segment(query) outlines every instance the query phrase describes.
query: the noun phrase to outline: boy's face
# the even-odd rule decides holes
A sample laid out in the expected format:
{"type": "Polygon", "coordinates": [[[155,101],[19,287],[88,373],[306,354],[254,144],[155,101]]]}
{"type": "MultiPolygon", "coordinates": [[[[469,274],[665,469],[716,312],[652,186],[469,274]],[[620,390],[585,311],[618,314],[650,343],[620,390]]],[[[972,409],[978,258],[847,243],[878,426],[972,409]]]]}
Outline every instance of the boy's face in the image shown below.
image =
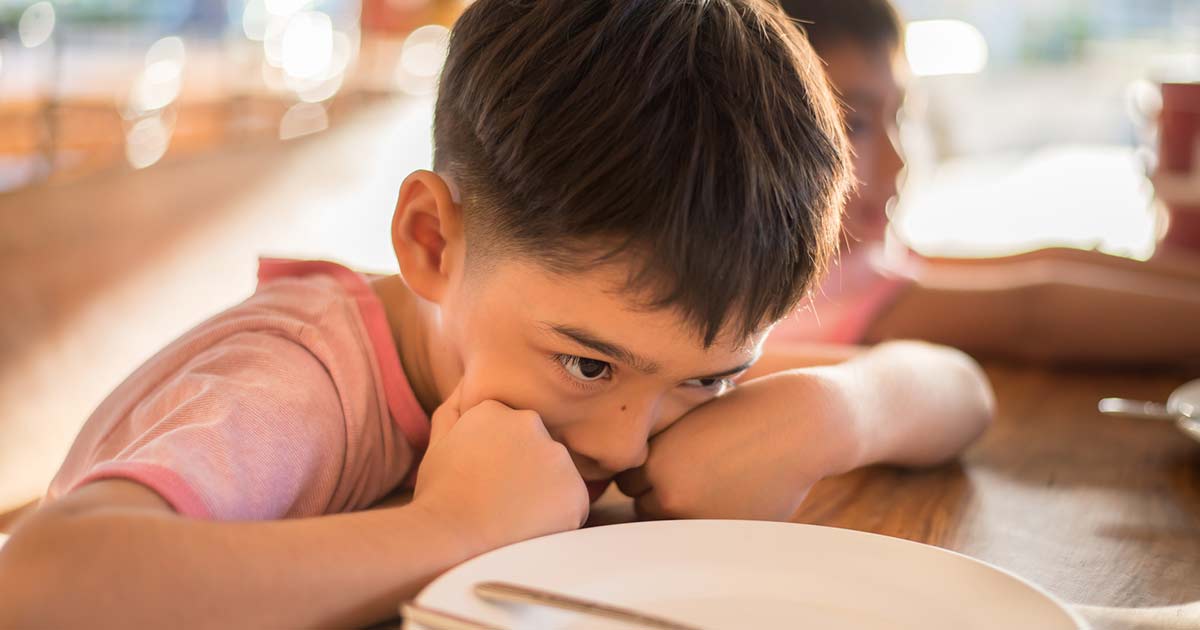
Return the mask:
{"type": "Polygon", "coordinates": [[[594,498],[615,474],[645,463],[648,439],[672,424],[686,412],[722,393],[756,360],[766,330],[734,343],[720,338],[707,350],[697,335],[673,310],[644,310],[619,289],[626,270],[610,266],[570,277],[551,272],[534,262],[507,256],[492,266],[475,266],[454,281],[441,305],[444,329],[462,362],[461,409],[491,398],[517,409],[539,411],[550,434],[569,449],[594,498]]]}
{"type": "Polygon", "coordinates": [[[905,164],[898,143],[897,117],[904,98],[904,70],[894,48],[884,45],[870,47],[848,40],[822,52],[821,56],[826,65],[827,75],[846,105],[845,116],[849,138],[853,146],[855,175],[860,185],[847,203],[844,227],[851,236],[868,242],[882,240],[887,226],[887,203],[897,194],[899,176],[905,164]]]}

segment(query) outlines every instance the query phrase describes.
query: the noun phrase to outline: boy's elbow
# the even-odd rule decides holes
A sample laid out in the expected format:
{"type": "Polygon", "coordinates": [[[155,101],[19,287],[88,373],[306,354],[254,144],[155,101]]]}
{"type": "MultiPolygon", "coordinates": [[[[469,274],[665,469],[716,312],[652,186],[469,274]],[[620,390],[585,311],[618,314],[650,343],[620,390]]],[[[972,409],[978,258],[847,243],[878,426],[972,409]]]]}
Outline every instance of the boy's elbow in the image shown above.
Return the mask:
{"type": "Polygon", "coordinates": [[[969,436],[968,443],[979,437],[994,420],[996,405],[995,395],[990,380],[980,364],[966,352],[952,347],[922,342],[899,342],[904,343],[919,343],[937,364],[936,372],[942,374],[947,384],[946,397],[947,401],[946,410],[951,413],[955,424],[962,427],[964,433],[969,436]]]}
{"type": "Polygon", "coordinates": [[[964,352],[951,348],[945,348],[951,361],[955,364],[961,389],[963,393],[961,417],[964,423],[971,433],[967,442],[972,442],[983,434],[994,421],[996,410],[996,398],[990,380],[978,362],[964,352]]]}
{"type": "Polygon", "coordinates": [[[952,347],[918,341],[890,341],[878,346],[888,352],[902,353],[902,359],[909,368],[924,371],[927,375],[938,374],[937,381],[943,389],[937,399],[941,401],[935,415],[941,418],[942,433],[951,443],[945,444],[938,460],[951,459],[982,435],[994,421],[996,410],[996,399],[990,380],[978,362],[967,353],[952,347]]]}

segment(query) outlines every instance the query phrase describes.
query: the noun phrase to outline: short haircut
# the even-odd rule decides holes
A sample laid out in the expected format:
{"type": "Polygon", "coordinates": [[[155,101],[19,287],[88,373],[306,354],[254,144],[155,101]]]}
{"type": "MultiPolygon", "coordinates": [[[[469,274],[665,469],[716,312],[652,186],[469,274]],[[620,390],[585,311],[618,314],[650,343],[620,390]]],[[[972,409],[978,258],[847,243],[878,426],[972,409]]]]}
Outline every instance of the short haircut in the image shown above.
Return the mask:
{"type": "Polygon", "coordinates": [[[780,0],[780,4],[789,17],[800,22],[801,28],[805,31],[812,46],[819,52],[826,51],[832,46],[848,41],[869,48],[897,48],[903,40],[902,21],[890,0],[780,0]]]}
{"type": "Polygon", "coordinates": [[[770,0],[477,0],[454,25],[435,112],[435,168],[454,177],[462,193],[470,260],[473,247],[532,256],[555,272],[574,273],[615,261],[631,265],[626,290],[646,309],[676,308],[709,346],[720,334],[747,336],[792,311],[836,252],[841,212],[851,180],[849,154],[839,110],[814,52],[789,19],[770,0]]]}

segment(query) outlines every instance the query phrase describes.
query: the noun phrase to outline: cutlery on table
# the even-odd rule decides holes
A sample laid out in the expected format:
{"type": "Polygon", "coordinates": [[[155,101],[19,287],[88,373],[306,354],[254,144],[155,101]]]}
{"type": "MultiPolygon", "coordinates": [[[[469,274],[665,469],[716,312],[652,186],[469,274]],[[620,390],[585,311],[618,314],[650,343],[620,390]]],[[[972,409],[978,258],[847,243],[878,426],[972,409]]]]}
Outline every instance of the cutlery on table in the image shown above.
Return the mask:
{"type": "Polygon", "coordinates": [[[1155,420],[1169,421],[1175,423],[1178,428],[1194,439],[1200,442],[1200,410],[1194,405],[1189,403],[1165,404],[1149,401],[1133,400],[1121,398],[1104,398],[1098,402],[1098,411],[1103,414],[1116,416],[1141,418],[1155,420]]]}
{"type": "Polygon", "coordinates": [[[702,630],[697,627],[625,608],[535,588],[502,582],[483,582],[475,585],[474,591],[477,596],[485,600],[493,602],[513,603],[548,607],[625,622],[641,628],[651,628],[657,630],[702,630]]]}

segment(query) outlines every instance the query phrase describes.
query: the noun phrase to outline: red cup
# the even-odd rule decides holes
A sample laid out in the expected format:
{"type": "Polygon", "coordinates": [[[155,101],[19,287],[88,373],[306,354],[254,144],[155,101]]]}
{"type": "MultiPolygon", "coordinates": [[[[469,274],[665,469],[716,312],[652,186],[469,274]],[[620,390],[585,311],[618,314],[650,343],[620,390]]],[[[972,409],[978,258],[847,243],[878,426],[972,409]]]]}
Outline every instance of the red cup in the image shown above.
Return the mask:
{"type": "MultiPolygon", "coordinates": [[[[1181,176],[1200,177],[1200,82],[1164,82],[1161,87],[1162,106],[1159,118],[1159,152],[1158,168],[1161,173],[1181,176]]],[[[1163,199],[1171,216],[1168,231],[1163,240],[1163,245],[1200,250],[1200,203],[1195,200],[1181,200],[1163,199]]]]}

